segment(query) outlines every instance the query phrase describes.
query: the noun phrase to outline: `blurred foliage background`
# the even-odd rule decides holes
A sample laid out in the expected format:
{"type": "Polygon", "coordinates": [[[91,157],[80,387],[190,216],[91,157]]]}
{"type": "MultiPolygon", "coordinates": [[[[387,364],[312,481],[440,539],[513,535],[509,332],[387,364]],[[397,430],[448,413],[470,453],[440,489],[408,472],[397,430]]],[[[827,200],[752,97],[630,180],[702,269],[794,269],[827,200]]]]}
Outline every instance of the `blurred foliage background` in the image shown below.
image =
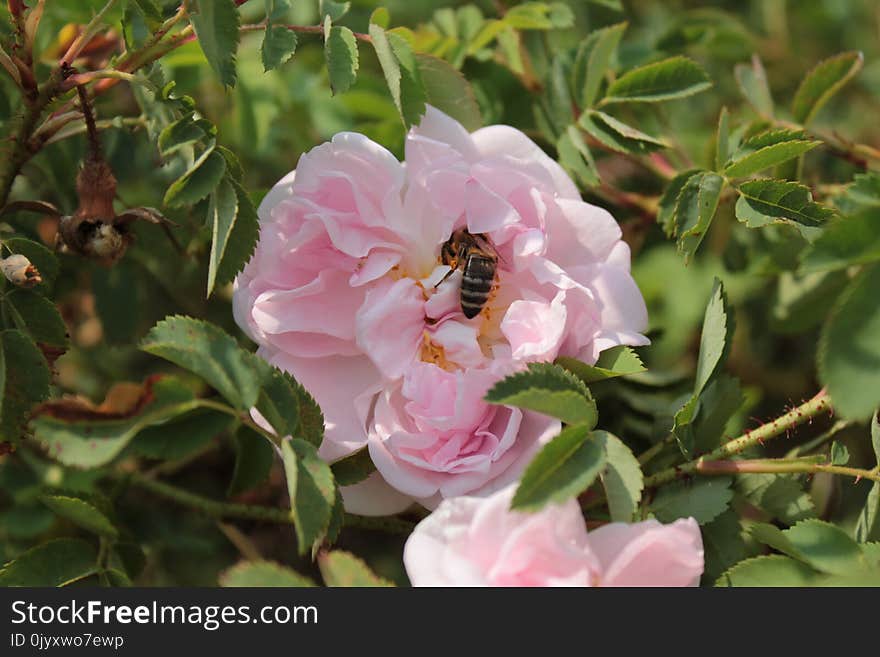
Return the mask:
{"type": "MultiPolygon", "coordinates": [[[[745,401],[724,431],[730,437],[818,391],[815,357],[822,319],[846,282],[844,273],[828,274],[805,295],[791,269],[799,248],[785,225],[754,232],[736,223],[732,196],[724,199],[700,251],[687,266],[650,213],[621,200],[626,193],[657,199],[665,182],[627,156],[595,151],[603,187],[585,190],[585,197],[612,210],[633,250],[633,271],[649,306],[651,347],[641,350],[648,373],[596,387],[601,425],[644,449],[668,433],[675,406],[687,395],[699,347],[699,329],[715,275],[724,279],[738,322],[728,368],[739,380],[745,401]]],[[[616,115],[649,134],[662,134],[673,146],[664,154],[673,170],[712,165],[719,112],[727,106],[733,126],[759,118],[737,86],[733,68],[759,54],[778,108],[787,108],[804,74],[819,61],[842,51],[862,50],[865,69],[818,114],[812,129],[847,142],[880,144],[877,101],[880,96],[880,4],[872,0],[763,0],[712,2],[624,0],[622,12],[611,2],[567,1],[576,19],[571,29],[522,33],[531,57],[537,80],[545,80],[551,54],[573,50],[590,31],[625,20],[630,23],[621,43],[615,68],[622,71],[667,56],[684,54],[704,65],[714,84],[710,91],[655,107],[628,105],[616,115]]],[[[243,184],[255,202],[296,163],[300,155],[343,129],[363,132],[401,156],[405,132],[372,49],[361,47],[358,81],[347,93],[330,94],[321,37],[302,33],[294,58],[275,70],[264,73],[260,55],[261,33],[244,33],[238,53],[238,83],[230,90],[217,81],[196,41],[167,54],[160,63],[180,94],[192,95],[200,112],[217,126],[217,141],[237,155],[244,169],[243,184]]],[[[203,204],[165,212],[178,226],[168,231],[150,224],[137,225],[135,243],[120,264],[108,269],[74,256],[63,256],[53,293],[71,336],[69,350],[57,361],[54,394],[75,393],[99,402],[116,381],[138,381],[168,367],[136,348],[139,339],[165,315],[182,314],[209,319],[245,341],[231,319],[231,284],[205,299],[205,282],[211,237],[203,204]]],[[[312,573],[314,566],[296,557],[291,528],[248,521],[219,522],[118,484],[102,490],[111,497],[132,556],[143,563],[133,581],[145,585],[215,585],[219,573],[241,559],[261,555],[312,573]]],[[[506,123],[522,129],[555,156],[555,144],[536,121],[534,107],[547,93],[491,56],[457,58],[452,10],[471,6],[492,17],[503,3],[418,0],[387,0],[393,26],[410,27],[419,42],[455,63],[473,85],[484,123],[506,123]]],[[[40,541],[78,531],[40,502],[38,493],[45,485],[94,494],[99,473],[66,468],[25,447],[0,458],[0,563],[40,541]]],[[[160,206],[165,187],[184,172],[184,162],[160,160],[147,115],[129,84],[120,84],[95,102],[105,152],[119,182],[118,199],[126,206],[160,206]]],[[[76,205],[75,176],[87,146],[81,131],[49,144],[26,165],[13,190],[13,197],[48,200],[69,213],[76,205]]],[[[188,489],[223,499],[236,460],[232,436],[222,430],[177,458],[152,462],[146,453],[130,454],[188,489]]],[[[852,529],[871,483],[820,475],[809,480],[808,489],[816,515],[852,529]]],[[[86,23],[104,3],[93,0],[49,0],[35,47],[47,68],[56,57],[69,25],[86,23]]],[[[339,545],[364,557],[378,573],[403,584],[400,557],[405,536],[354,528],[343,533],[339,545]]],[[[802,179],[819,199],[829,198],[861,168],[825,147],[806,154],[802,179]]],[[[235,498],[248,503],[282,506],[287,500],[282,471],[277,463],[267,481],[235,498]]],[[[838,424],[835,437],[849,448],[852,464],[873,464],[863,425],[838,424]]],[[[7,217],[11,230],[46,243],[54,231],[52,218],[7,217]]],[[[823,433],[833,421],[822,419],[769,449],[776,456],[823,433]]],[[[8,121],[22,102],[17,89],[5,76],[0,81],[0,120],[8,121]]],[[[355,0],[341,23],[362,32],[378,3],[355,0]]],[[[306,26],[319,23],[317,2],[296,1],[288,21],[306,26]]],[[[252,0],[240,8],[243,24],[263,20],[264,4],[252,0]]],[[[0,11],[0,35],[9,36],[8,13],[0,11]]],[[[195,377],[187,383],[197,391],[202,385],[195,377]]],[[[747,541],[743,555],[758,549],[747,541]]]]}

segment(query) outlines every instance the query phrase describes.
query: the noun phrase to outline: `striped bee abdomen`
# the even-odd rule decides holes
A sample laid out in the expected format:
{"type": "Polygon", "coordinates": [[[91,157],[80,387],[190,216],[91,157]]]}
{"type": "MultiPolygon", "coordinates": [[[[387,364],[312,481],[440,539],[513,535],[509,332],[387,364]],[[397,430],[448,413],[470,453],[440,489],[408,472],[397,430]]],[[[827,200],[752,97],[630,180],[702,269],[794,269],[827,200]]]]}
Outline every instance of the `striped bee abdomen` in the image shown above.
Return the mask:
{"type": "Polygon", "coordinates": [[[470,319],[478,315],[487,301],[491,292],[496,272],[496,259],[480,254],[468,254],[464,268],[460,294],[460,298],[462,311],[466,318],[470,319]]]}

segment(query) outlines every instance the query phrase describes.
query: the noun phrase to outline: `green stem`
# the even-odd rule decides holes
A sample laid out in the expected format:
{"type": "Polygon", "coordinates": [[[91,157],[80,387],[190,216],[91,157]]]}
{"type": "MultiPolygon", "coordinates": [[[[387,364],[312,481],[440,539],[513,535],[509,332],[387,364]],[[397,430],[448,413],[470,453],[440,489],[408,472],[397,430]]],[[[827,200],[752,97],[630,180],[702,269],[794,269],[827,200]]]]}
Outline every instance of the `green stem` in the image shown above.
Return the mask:
{"type": "Polygon", "coordinates": [[[344,526],[370,530],[381,531],[392,534],[409,535],[412,531],[414,527],[414,523],[393,516],[387,517],[378,517],[362,516],[346,513],[344,520],[344,526]]]}
{"type": "Polygon", "coordinates": [[[702,462],[723,460],[780,435],[820,414],[832,410],[826,393],[823,389],[816,396],[773,421],[747,432],[741,436],[722,445],[704,456],[681,465],[670,467],[646,478],[644,482],[646,488],[655,487],[687,475],[697,473],[702,462]]]}
{"type": "Polygon", "coordinates": [[[675,442],[675,438],[674,434],[670,433],[663,439],[639,455],[638,460],[641,465],[645,465],[658,455],[665,448],[675,442]]]}
{"type": "MultiPolygon", "coordinates": [[[[112,473],[115,479],[144,489],[154,494],[215,518],[238,518],[293,525],[294,519],[291,511],[270,507],[220,502],[182,489],[167,483],[157,480],[138,472],[112,473]]],[[[345,513],[344,526],[402,535],[409,535],[414,527],[413,523],[396,517],[368,517],[345,513]]]]}
{"type": "Polygon", "coordinates": [[[137,486],[157,495],[215,518],[239,518],[257,520],[282,524],[294,524],[293,516],[289,510],[278,509],[269,507],[220,502],[179,488],[170,484],[153,479],[137,472],[120,473],[113,476],[127,481],[133,485],[137,486]]]}

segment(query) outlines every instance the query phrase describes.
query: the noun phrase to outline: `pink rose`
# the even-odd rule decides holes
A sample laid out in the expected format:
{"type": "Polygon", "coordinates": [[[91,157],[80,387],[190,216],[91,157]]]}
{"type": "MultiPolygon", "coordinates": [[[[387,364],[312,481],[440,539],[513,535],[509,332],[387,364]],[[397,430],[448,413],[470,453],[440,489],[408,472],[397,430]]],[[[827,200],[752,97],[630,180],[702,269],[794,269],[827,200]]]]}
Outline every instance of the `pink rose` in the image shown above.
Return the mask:
{"type": "Polygon", "coordinates": [[[506,126],[489,126],[471,134],[447,115],[432,108],[406,138],[406,164],[361,134],[342,133],[302,156],[296,169],[270,191],[260,206],[261,238],[253,257],[236,282],[233,306],[237,323],[259,344],[262,357],[293,374],[315,397],[325,413],[326,435],[320,454],[331,462],[367,445],[379,472],[365,483],[342,491],[348,510],[359,513],[393,513],[416,500],[431,508],[450,495],[490,493],[517,478],[534,453],[560,430],[559,422],[541,415],[488,404],[481,398],[493,383],[533,361],[548,361],[565,354],[592,363],[609,346],[645,344],[646,308],[629,271],[630,254],[615,220],[605,210],[583,202],[568,175],[521,132],[506,126]],[[497,287],[480,315],[467,320],[460,309],[460,270],[438,285],[450,268],[440,261],[441,247],[457,229],[485,235],[498,253],[497,287]]]}
{"type": "Polygon", "coordinates": [[[404,563],[413,586],[697,586],[704,567],[703,546],[698,526],[694,518],[680,519],[667,526],[653,520],[633,524],[610,523],[588,533],[579,506],[575,500],[556,506],[547,506],[535,514],[509,510],[515,487],[511,486],[488,497],[461,497],[443,501],[435,511],[418,525],[407,541],[404,552],[404,563]]]}

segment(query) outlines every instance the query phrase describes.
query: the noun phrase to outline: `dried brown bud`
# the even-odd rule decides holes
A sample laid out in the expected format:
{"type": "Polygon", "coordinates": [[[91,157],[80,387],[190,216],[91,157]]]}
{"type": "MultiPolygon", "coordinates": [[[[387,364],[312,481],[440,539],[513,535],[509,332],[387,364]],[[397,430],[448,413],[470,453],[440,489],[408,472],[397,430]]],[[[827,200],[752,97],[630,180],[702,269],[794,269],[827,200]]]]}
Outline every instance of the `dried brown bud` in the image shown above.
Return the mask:
{"type": "Polygon", "coordinates": [[[42,279],[40,274],[36,267],[32,264],[28,258],[20,254],[14,254],[6,258],[0,260],[0,266],[5,277],[16,286],[28,288],[32,287],[41,283],[42,279]]]}

